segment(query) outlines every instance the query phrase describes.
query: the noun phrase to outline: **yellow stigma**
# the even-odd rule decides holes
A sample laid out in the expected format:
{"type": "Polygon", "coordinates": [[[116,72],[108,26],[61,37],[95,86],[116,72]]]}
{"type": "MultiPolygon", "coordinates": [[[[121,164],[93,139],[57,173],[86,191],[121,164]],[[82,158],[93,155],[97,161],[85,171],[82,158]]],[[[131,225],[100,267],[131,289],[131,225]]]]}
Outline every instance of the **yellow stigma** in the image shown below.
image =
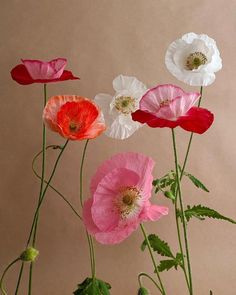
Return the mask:
{"type": "Polygon", "coordinates": [[[186,69],[188,70],[192,70],[200,68],[198,67],[207,63],[207,59],[206,55],[201,52],[193,52],[195,53],[191,53],[187,58],[186,63],[186,69]]]}
{"type": "Polygon", "coordinates": [[[120,112],[127,115],[128,114],[129,114],[135,110],[135,99],[129,96],[120,96],[115,99],[115,108],[120,112]]]}

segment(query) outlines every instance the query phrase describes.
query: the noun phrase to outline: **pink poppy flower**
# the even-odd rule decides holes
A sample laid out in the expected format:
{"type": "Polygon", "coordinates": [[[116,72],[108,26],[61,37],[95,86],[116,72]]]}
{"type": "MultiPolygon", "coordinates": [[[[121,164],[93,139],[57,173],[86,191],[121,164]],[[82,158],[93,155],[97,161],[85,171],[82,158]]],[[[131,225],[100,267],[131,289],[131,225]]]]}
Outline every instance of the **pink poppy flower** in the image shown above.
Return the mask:
{"type": "Polygon", "coordinates": [[[149,200],[151,196],[152,184],[153,177],[152,172],[154,165],[154,161],[150,158],[138,153],[122,153],[114,156],[109,160],[105,161],[98,169],[91,181],[91,186],[90,186],[92,197],[85,202],[83,210],[83,217],[84,223],[89,233],[94,236],[97,241],[104,244],[116,244],[121,242],[129,236],[134,231],[138,228],[139,224],[145,221],[154,221],[159,219],[164,215],[168,215],[168,208],[151,204],[149,200]]]}
{"type": "Polygon", "coordinates": [[[58,58],[47,62],[36,60],[22,60],[23,65],[22,63],[13,68],[11,72],[12,79],[20,84],[25,85],[36,83],[45,83],[79,79],[78,77],[73,76],[72,72],[64,69],[68,61],[64,58],[58,58]]]}
{"type": "Polygon", "coordinates": [[[132,115],[133,120],[142,123],[147,123],[151,127],[165,127],[174,128],[179,126],[185,130],[201,134],[205,132],[211,125],[214,119],[214,115],[209,111],[203,108],[193,106],[200,97],[200,93],[192,92],[188,93],[184,91],[179,87],[169,84],[161,85],[149,90],[142,98],[140,102],[140,108],[135,112],[132,115]]]}
{"type": "Polygon", "coordinates": [[[91,139],[96,137],[102,133],[105,129],[105,125],[103,117],[99,108],[92,101],[87,98],[82,97],[74,95],[64,95],[60,96],[54,96],[49,99],[44,109],[43,114],[43,120],[46,126],[53,131],[58,133],[62,136],[68,139],[72,140],[76,140],[91,139]]]}

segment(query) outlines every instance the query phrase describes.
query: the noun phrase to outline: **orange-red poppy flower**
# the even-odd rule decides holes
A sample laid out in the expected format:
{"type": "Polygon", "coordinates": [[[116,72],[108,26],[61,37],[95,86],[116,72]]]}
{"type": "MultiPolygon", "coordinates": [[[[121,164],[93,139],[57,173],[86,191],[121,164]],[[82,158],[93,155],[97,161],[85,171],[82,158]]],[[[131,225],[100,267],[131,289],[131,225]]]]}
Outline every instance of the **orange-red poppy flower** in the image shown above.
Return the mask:
{"type": "Polygon", "coordinates": [[[53,131],[58,132],[62,136],[68,139],[72,140],[76,140],[91,139],[96,137],[102,133],[105,129],[105,125],[103,117],[101,112],[97,105],[93,102],[87,98],[82,97],[74,95],[62,95],[60,96],[55,96],[51,97],[47,103],[43,112],[43,118],[45,125],[53,131]]]}

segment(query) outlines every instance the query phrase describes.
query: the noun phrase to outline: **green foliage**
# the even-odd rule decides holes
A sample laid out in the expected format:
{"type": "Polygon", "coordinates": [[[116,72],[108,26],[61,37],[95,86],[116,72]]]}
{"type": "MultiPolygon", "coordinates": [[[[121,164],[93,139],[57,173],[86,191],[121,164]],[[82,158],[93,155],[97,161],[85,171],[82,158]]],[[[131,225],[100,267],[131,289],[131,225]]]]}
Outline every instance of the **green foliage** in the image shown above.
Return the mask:
{"type": "Polygon", "coordinates": [[[175,257],[172,259],[165,260],[161,260],[159,265],[158,266],[158,271],[161,272],[165,271],[165,270],[167,271],[172,268],[174,267],[177,271],[177,267],[179,266],[183,268],[183,258],[181,253],[177,253],[176,257],[175,257]]]}
{"type": "Polygon", "coordinates": [[[110,295],[109,289],[110,291],[111,287],[108,283],[107,283],[95,278],[94,280],[91,278],[86,278],[82,283],[78,284],[78,289],[72,293],[75,295],[110,295]]]}
{"type": "Polygon", "coordinates": [[[211,218],[223,220],[236,224],[236,221],[235,221],[232,219],[222,215],[216,211],[207,207],[205,207],[201,205],[195,205],[191,208],[190,206],[187,206],[187,210],[185,210],[185,216],[187,221],[188,221],[193,217],[197,218],[201,220],[205,220],[206,217],[211,218]]]}
{"type": "MultiPolygon", "coordinates": [[[[164,241],[160,239],[157,235],[153,234],[150,234],[148,237],[148,239],[153,250],[162,256],[164,256],[174,258],[174,256],[171,251],[170,247],[167,242],[164,241]]],[[[147,243],[145,239],[141,246],[141,250],[144,251],[144,250],[147,245],[147,243]]]]}
{"type": "Polygon", "coordinates": [[[138,291],[138,295],[149,295],[150,294],[148,290],[146,288],[142,287],[140,287],[138,291]]]}
{"type": "Polygon", "coordinates": [[[209,191],[203,183],[198,179],[194,176],[189,173],[184,173],[184,175],[186,175],[192,182],[196,187],[201,189],[205,191],[205,192],[209,192],[209,191]]]}

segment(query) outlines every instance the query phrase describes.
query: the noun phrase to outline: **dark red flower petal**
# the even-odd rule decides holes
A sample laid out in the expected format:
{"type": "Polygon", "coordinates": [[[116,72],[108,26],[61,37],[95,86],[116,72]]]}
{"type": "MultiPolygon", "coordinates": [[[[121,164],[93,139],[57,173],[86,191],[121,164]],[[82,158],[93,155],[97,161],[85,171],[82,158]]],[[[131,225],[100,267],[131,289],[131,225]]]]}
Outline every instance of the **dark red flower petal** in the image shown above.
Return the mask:
{"type": "Polygon", "coordinates": [[[58,82],[68,80],[73,80],[80,79],[79,77],[75,77],[72,73],[71,71],[65,70],[63,72],[60,78],[56,79],[44,79],[46,80],[40,79],[35,79],[37,80],[32,79],[28,72],[26,68],[23,64],[19,64],[11,70],[11,75],[13,79],[14,80],[20,84],[23,85],[28,85],[34,83],[41,83],[46,84],[44,83],[58,82]]]}
{"type": "Polygon", "coordinates": [[[183,116],[178,119],[178,125],[184,129],[185,130],[200,134],[201,134],[208,130],[209,128],[212,124],[214,120],[214,116],[211,112],[206,109],[198,107],[193,107],[187,112],[186,116],[183,116]]]}
{"type": "Polygon", "coordinates": [[[160,128],[167,127],[172,128],[176,128],[174,127],[178,126],[178,121],[173,121],[160,118],[159,118],[152,114],[141,110],[137,110],[136,112],[132,113],[132,119],[141,123],[145,123],[149,126],[153,128],[159,127],[160,128]]]}

